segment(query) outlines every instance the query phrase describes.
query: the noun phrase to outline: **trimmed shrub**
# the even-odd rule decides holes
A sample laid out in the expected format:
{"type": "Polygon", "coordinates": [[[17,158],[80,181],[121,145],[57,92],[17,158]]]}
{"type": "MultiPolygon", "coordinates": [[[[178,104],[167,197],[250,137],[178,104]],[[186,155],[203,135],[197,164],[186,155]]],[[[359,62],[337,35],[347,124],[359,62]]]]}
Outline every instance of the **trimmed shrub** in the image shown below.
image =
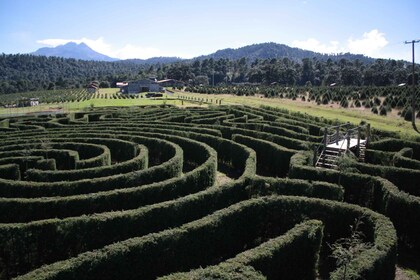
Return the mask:
{"type": "MultiPolygon", "coordinates": [[[[325,226],[325,231],[329,234],[325,241],[330,242],[339,237],[346,235],[349,223],[356,217],[365,216],[365,233],[374,245],[350,263],[349,268],[358,279],[393,279],[395,273],[396,243],[396,234],[391,222],[385,217],[367,209],[323,200],[280,196],[243,201],[213,214],[180,227],[113,244],[96,251],[84,253],[75,258],[53,264],[34,271],[17,279],[56,279],[70,274],[74,278],[87,277],[128,279],[135,277],[145,279],[153,278],[175,271],[184,271],[200,265],[208,265],[234,256],[246,246],[251,246],[260,240],[281,235],[301,220],[303,215],[322,220],[325,226]],[[278,226],[271,228],[271,224],[278,226]]],[[[315,265],[313,260],[309,266],[299,266],[300,270],[292,270],[309,275],[313,275],[315,265]]],[[[302,253],[301,258],[305,256],[316,261],[316,254],[306,254],[305,250],[294,247],[290,252],[302,253]]],[[[315,251],[322,235],[318,234],[304,234],[313,238],[315,251]]],[[[267,274],[275,273],[267,263],[262,262],[261,267],[267,274]]],[[[284,258],[285,262],[291,261],[290,267],[294,267],[292,262],[298,258],[284,258]]],[[[340,270],[332,274],[334,280],[336,274],[340,275],[340,270]]],[[[241,257],[245,258],[246,251],[241,257]]],[[[258,266],[257,260],[254,265],[258,266]]]]}
{"type": "Polygon", "coordinates": [[[14,163],[9,163],[11,164],[0,164],[0,178],[4,179],[15,180],[20,180],[20,169],[18,164],[14,163]]]}
{"type": "Polygon", "coordinates": [[[284,177],[287,175],[291,156],[297,151],[291,150],[272,143],[267,141],[261,140],[246,136],[235,134],[231,138],[236,142],[243,144],[251,148],[256,151],[257,157],[257,174],[260,175],[275,177],[284,177]]]}

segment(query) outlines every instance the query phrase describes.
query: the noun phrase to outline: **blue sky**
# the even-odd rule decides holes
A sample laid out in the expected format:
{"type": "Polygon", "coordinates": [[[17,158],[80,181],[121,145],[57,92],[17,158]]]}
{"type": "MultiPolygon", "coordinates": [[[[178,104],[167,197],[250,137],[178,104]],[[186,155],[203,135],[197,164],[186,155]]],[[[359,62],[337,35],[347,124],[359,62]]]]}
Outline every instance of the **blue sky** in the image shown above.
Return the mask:
{"type": "MultiPolygon", "coordinates": [[[[176,56],[187,58],[210,53],[223,48],[236,48],[254,43],[275,42],[325,53],[333,53],[346,52],[359,53],[375,57],[411,60],[411,46],[403,44],[404,40],[420,39],[420,0],[381,1],[365,0],[279,0],[275,1],[267,0],[215,0],[211,1],[189,0],[160,0],[148,1],[122,0],[118,1],[104,0],[0,0],[0,53],[27,53],[46,46],[54,46],[71,41],[86,43],[95,50],[110,56],[124,59],[129,58],[146,58],[156,56],[176,56]]],[[[418,43],[415,51],[420,50],[418,43]]]]}

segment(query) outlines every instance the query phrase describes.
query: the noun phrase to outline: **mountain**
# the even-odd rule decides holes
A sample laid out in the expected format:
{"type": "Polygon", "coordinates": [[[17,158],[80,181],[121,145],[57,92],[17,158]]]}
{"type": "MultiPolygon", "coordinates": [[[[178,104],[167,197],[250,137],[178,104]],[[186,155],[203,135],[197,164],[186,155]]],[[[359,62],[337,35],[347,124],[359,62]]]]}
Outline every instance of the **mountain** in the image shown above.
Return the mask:
{"type": "Polygon", "coordinates": [[[186,60],[178,57],[151,57],[153,58],[143,59],[127,59],[122,61],[127,62],[131,62],[135,64],[159,64],[157,63],[163,64],[167,64],[181,61],[186,60]]]}
{"type": "Polygon", "coordinates": [[[359,54],[352,54],[348,53],[340,54],[323,54],[315,52],[287,46],[287,45],[270,42],[271,43],[263,43],[250,45],[234,49],[230,48],[219,50],[214,53],[207,55],[205,55],[194,58],[200,60],[212,58],[215,59],[225,59],[236,60],[244,57],[251,61],[258,59],[287,58],[294,61],[300,61],[304,58],[311,58],[315,57],[318,59],[323,60],[332,59],[333,61],[337,61],[343,58],[350,60],[358,60],[365,63],[373,63],[375,59],[359,54]]]}
{"type": "MultiPolygon", "coordinates": [[[[245,57],[250,62],[256,59],[270,59],[275,58],[279,59],[286,58],[298,62],[305,58],[316,58],[320,60],[325,60],[330,59],[334,61],[338,61],[342,58],[353,61],[357,59],[361,62],[368,64],[373,63],[375,59],[359,54],[352,54],[348,53],[340,54],[323,54],[311,51],[290,47],[286,45],[270,42],[250,45],[242,47],[236,49],[230,48],[219,50],[214,53],[196,57],[189,60],[202,60],[211,58],[216,59],[224,59],[237,60],[245,57]]],[[[85,60],[104,61],[112,62],[119,60],[99,53],[93,50],[84,43],[77,44],[73,42],[53,48],[43,47],[32,53],[35,55],[52,56],[85,60]]],[[[183,61],[188,61],[188,59],[184,59],[177,57],[154,57],[147,59],[134,59],[120,60],[122,62],[127,62],[139,65],[142,64],[168,64],[183,61]]]]}
{"type": "Polygon", "coordinates": [[[88,46],[84,43],[76,44],[78,43],[70,42],[69,43],[55,47],[47,47],[41,48],[31,54],[45,56],[53,56],[58,57],[79,59],[83,60],[106,61],[115,61],[119,60],[108,56],[99,53],[93,50],[88,46]]]}

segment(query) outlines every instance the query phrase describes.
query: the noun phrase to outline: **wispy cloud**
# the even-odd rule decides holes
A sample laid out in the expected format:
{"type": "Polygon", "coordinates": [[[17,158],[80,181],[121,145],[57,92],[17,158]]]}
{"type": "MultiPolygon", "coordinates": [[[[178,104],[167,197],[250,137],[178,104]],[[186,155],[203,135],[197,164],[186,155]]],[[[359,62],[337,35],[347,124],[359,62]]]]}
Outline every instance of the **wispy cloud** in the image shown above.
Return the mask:
{"type": "Polygon", "coordinates": [[[324,44],[314,38],[310,38],[302,41],[296,40],[292,42],[292,47],[295,47],[303,49],[310,50],[321,53],[328,53],[326,54],[337,53],[343,51],[343,49],[339,46],[339,42],[337,41],[331,41],[327,44],[324,44]]]}
{"type": "Polygon", "coordinates": [[[128,44],[123,47],[118,49],[114,48],[109,44],[105,41],[103,37],[99,37],[98,39],[80,38],[82,39],[49,39],[39,40],[36,42],[45,45],[54,47],[65,44],[69,42],[82,43],[82,42],[88,45],[89,47],[98,52],[115,58],[125,59],[132,58],[148,58],[158,56],[166,56],[163,52],[156,48],[139,46],[130,44],[128,44]]]}
{"type": "Polygon", "coordinates": [[[296,40],[292,42],[292,46],[300,48],[314,51],[322,53],[334,54],[344,52],[349,52],[357,54],[363,54],[369,56],[377,56],[381,54],[381,50],[388,45],[388,40],[385,38],[385,34],[378,31],[377,29],[374,29],[369,32],[365,32],[362,37],[357,39],[349,38],[345,44],[342,44],[338,41],[331,41],[326,44],[321,42],[314,38],[310,38],[302,41],[296,40]]]}

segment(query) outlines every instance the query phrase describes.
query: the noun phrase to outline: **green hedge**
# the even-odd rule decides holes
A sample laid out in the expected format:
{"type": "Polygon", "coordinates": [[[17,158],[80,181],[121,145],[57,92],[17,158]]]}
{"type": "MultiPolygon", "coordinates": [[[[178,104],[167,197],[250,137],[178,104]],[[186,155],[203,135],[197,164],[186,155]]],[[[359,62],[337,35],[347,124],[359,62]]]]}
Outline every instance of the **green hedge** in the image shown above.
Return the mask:
{"type": "MultiPolygon", "coordinates": [[[[141,233],[145,234],[181,224],[201,217],[215,210],[220,209],[247,198],[245,190],[246,178],[255,174],[255,154],[244,146],[243,149],[249,153],[245,165],[244,172],[240,180],[226,186],[213,188],[196,194],[179,198],[178,200],[156,204],[130,211],[98,214],[91,217],[84,216],[59,220],[49,220],[20,225],[12,228],[8,225],[0,225],[0,240],[7,245],[2,245],[5,249],[0,259],[9,262],[1,265],[3,270],[8,267],[11,273],[26,271],[33,267],[56,260],[67,258],[69,254],[74,254],[90,249],[98,248],[116,240],[121,240],[141,233]],[[27,258],[24,252],[33,251],[32,258],[27,258]],[[21,242],[10,247],[10,240],[21,242]],[[53,250],[55,248],[63,248],[59,251],[53,250]],[[18,236],[25,236],[25,238],[18,238],[18,236]]],[[[168,186],[174,186],[173,182],[169,182],[168,186]]],[[[233,146],[240,146],[232,142],[233,146]]]]}
{"type": "Polygon", "coordinates": [[[290,124],[286,122],[276,121],[272,122],[269,122],[269,125],[273,127],[280,127],[288,129],[294,131],[298,133],[305,134],[309,134],[309,130],[306,128],[306,124],[303,122],[299,124],[297,123],[290,124]]]}
{"type": "Polygon", "coordinates": [[[302,150],[302,149],[306,150],[310,147],[311,143],[306,141],[299,140],[284,136],[276,135],[269,133],[250,130],[232,127],[220,126],[213,126],[219,128],[222,133],[224,138],[231,139],[233,134],[239,134],[263,140],[269,141],[284,147],[291,149],[298,150],[302,150]]]}
{"type": "Polygon", "coordinates": [[[397,230],[400,241],[408,248],[413,249],[416,257],[420,257],[420,198],[408,194],[400,191],[397,187],[387,180],[381,178],[377,178],[376,185],[377,185],[376,204],[376,209],[390,218],[394,224],[394,225],[397,230]]]}
{"type": "Polygon", "coordinates": [[[246,188],[250,197],[271,195],[276,194],[286,195],[303,196],[327,199],[331,200],[342,201],[344,196],[344,188],[338,185],[321,181],[315,181],[309,182],[305,180],[281,178],[254,177],[246,188]]]}
{"type": "Polygon", "coordinates": [[[271,142],[237,134],[232,135],[232,140],[239,143],[243,144],[255,150],[257,155],[257,174],[259,175],[275,177],[286,177],[289,168],[290,158],[298,151],[285,148],[279,145],[271,143],[271,142]]]}
{"type": "MultiPolygon", "coordinates": [[[[35,167],[38,170],[56,170],[56,163],[55,159],[42,159],[37,161],[35,167]]],[[[28,170],[26,173],[26,176],[28,176],[28,170]]]]}
{"type": "Polygon", "coordinates": [[[186,273],[174,273],[167,276],[160,277],[156,279],[163,280],[195,280],[212,279],[235,280],[247,280],[251,279],[256,280],[265,280],[267,279],[261,272],[257,271],[251,266],[245,266],[239,263],[225,262],[215,266],[211,266],[204,268],[196,269],[190,272],[186,273]]]}
{"type": "Polygon", "coordinates": [[[69,182],[55,182],[45,183],[33,182],[13,181],[0,179],[0,195],[3,197],[25,197],[58,196],[65,196],[90,193],[115,189],[129,188],[143,184],[148,184],[170,178],[179,176],[182,170],[183,158],[182,150],[179,146],[166,141],[166,146],[162,139],[161,151],[168,154],[170,159],[164,163],[144,170],[140,170],[122,174],[92,179],[86,179],[69,182]]]}
{"type": "Polygon", "coordinates": [[[0,178],[12,180],[20,180],[21,178],[20,169],[18,164],[16,163],[10,163],[8,164],[0,164],[0,178]]]}
{"type": "Polygon", "coordinates": [[[381,166],[369,164],[359,163],[354,163],[354,167],[356,167],[360,172],[374,176],[378,176],[386,179],[390,181],[396,185],[399,189],[408,193],[412,195],[420,197],[420,184],[419,186],[420,178],[420,169],[412,169],[395,167],[387,166],[381,166]]]}
{"type": "Polygon", "coordinates": [[[414,252],[420,252],[420,228],[419,224],[420,218],[420,198],[416,196],[410,195],[402,191],[389,181],[383,178],[355,173],[344,173],[334,170],[320,168],[316,168],[307,165],[311,157],[310,153],[300,152],[293,156],[291,160],[290,177],[311,180],[322,180],[336,183],[340,179],[341,183],[345,190],[344,201],[370,207],[374,210],[387,216],[392,220],[397,230],[400,242],[409,248],[414,248],[414,252]]]}
{"type": "Polygon", "coordinates": [[[9,119],[2,119],[4,120],[0,120],[0,128],[8,129],[9,127],[9,119]]]}
{"type": "Polygon", "coordinates": [[[413,149],[408,147],[404,148],[400,151],[394,154],[393,160],[394,166],[403,168],[407,168],[416,170],[420,170],[420,160],[416,160],[412,159],[413,155],[413,149]]]}
{"type": "Polygon", "coordinates": [[[56,162],[57,169],[74,169],[79,158],[78,153],[72,150],[56,149],[38,149],[21,145],[13,145],[7,146],[0,147],[0,152],[1,148],[11,149],[7,152],[1,152],[0,153],[0,162],[14,157],[21,162],[20,166],[21,170],[26,171],[26,169],[33,168],[34,165],[27,166],[25,162],[25,158],[28,159],[31,157],[35,157],[39,159],[46,158],[54,158],[56,162]]]}
{"type": "MultiPolygon", "coordinates": [[[[139,154],[137,156],[130,160],[119,163],[97,167],[73,170],[65,170],[47,171],[33,170],[35,169],[28,170],[27,175],[29,181],[47,182],[66,181],[72,181],[90,178],[104,177],[119,174],[145,169],[148,165],[148,149],[142,145],[138,145],[139,154]]],[[[160,141],[153,139],[146,139],[142,142],[148,143],[148,145],[153,145],[151,144],[159,145],[160,141]]]]}
{"type": "MultiPolygon", "coordinates": [[[[394,279],[396,255],[396,235],[392,224],[386,217],[364,208],[325,200],[279,196],[244,201],[219,211],[211,215],[176,228],[112,244],[95,251],[83,253],[74,258],[43,267],[17,279],[59,279],[63,277],[80,278],[110,278],[129,279],[134,278],[149,279],[177,271],[184,271],[195,267],[210,265],[233,257],[242,252],[244,247],[260,246],[262,240],[284,234],[297,223],[301,222],[302,216],[320,220],[325,224],[326,241],[330,242],[347,234],[349,227],[355,218],[364,216],[365,234],[374,246],[365,251],[349,264],[348,270],[359,279],[394,279]]],[[[296,243],[303,249],[295,248],[290,251],[307,257],[312,260],[304,273],[304,267],[299,266],[303,275],[313,275],[314,267],[314,254],[307,254],[304,244],[309,244],[304,241],[296,243]]],[[[315,249],[321,234],[305,234],[311,236],[315,249]]],[[[293,266],[294,258],[284,258],[284,266],[293,266]]],[[[275,273],[266,262],[266,273],[275,273]]],[[[333,271],[332,276],[335,280],[341,271],[333,271]]]]}
{"type": "Polygon", "coordinates": [[[317,274],[317,264],[322,237],[322,224],[320,221],[310,220],[296,226],[281,236],[271,239],[256,247],[241,253],[230,259],[215,266],[211,266],[204,269],[198,269],[185,273],[175,273],[168,276],[157,278],[161,280],[182,279],[278,279],[315,279],[317,274]],[[304,249],[305,254],[301,254],[304,249]],[[260,274],[255,274],[256,270],[260,274]],[[301,247],[303,250],[296,249],[301,247]]]}
{"type": "Polygon", "coordinates": [[[387,138],[382,140],[376,141],[369,143],[369,148],[371,149],[384,151],[397,152],[404,148],[409,147],[413,149],[413,159],[418,160],[420,160],[420,143],[418,142],[409,141],[398,139],[387,138]]]}

